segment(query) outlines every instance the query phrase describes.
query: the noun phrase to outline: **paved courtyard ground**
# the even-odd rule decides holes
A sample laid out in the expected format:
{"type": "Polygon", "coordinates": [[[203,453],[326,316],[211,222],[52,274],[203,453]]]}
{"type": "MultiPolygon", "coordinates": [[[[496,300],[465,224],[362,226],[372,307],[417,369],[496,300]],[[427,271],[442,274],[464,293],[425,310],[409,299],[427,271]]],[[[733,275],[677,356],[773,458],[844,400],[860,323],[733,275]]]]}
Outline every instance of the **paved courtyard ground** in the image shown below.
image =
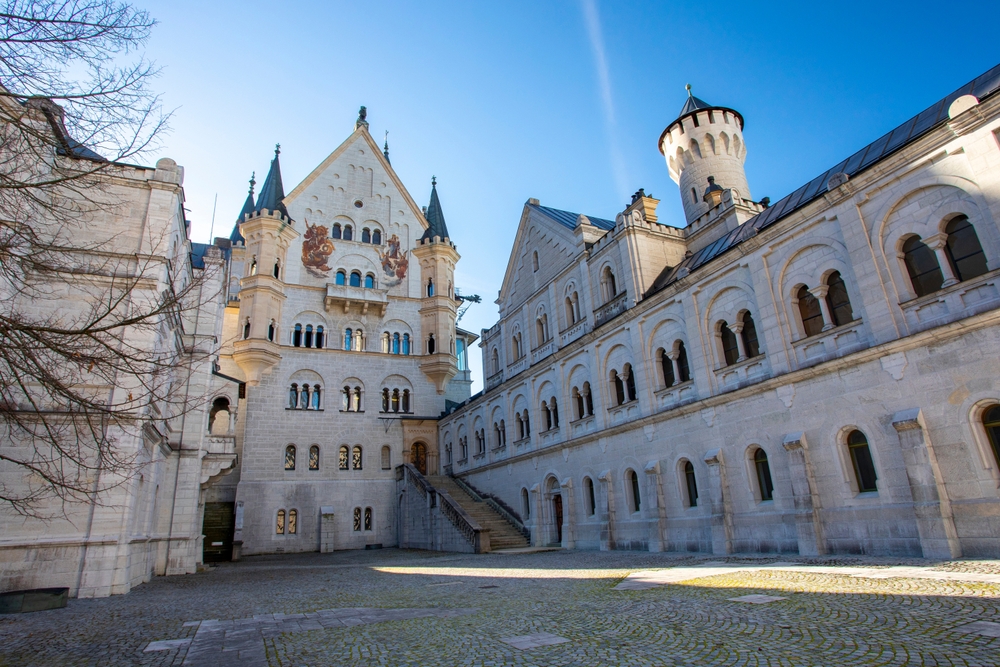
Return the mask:
{"type": "Polygon", "coordinates": [[[551,552],[473,556],[394,550],[250,558],[187,577],[159,577],[123,596],[94,600],[71,600],[66,609],[0,617],[0,666],[183,665],[192,667],[340,665],[375,666],[777,665],[839,667],[851,665],[1000,665],[1000,561],[928,561],[839,558],[725,558],[629,552],[551,552]]]}

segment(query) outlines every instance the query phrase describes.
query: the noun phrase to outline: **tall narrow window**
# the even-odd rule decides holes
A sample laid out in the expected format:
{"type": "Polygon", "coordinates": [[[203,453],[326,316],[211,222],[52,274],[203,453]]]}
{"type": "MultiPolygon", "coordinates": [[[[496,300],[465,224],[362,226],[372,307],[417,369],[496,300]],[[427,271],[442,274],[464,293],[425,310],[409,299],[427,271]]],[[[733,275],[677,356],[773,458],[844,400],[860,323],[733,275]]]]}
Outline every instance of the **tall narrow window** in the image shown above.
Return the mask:
{"type": "Polygon", "coordinates": [[[353,330],[349,328],[345,329],[344,342],[344,350],[352,350],[353,346],[353,330]]]}
{"type": "Polygon", "coordinates": [[[313,347],[313,329],[312,325],[307,325],[305,328],[304,342],[304,346],[308,348],[313,347]]]}
{"type": "Polygon", "coordinates": [[[868,442],[865,435],[860,430],[854,430],[848,435],[847,444],[859,492],[870,492],[877,491],[877,477],[868,442]]]}
{"type": "Polygon", "coordinates": [[[616,371],[612,370],[613,388],[617,406],[626,403],[625,386],[620,375],[616,371]]]}
{"type": "Polygon", "coordinates": [[[552,414],[552,418],[554,427],[557,428],[559,427],[559,420],[558,407],[557,402],[555,397],[552,397],[550,401],[550,407],[552,414]]]}
{"type": "Polygon", "coordinates": [[[285,450],[284,465],[284,470],[295,470],[296,458],[296,449],[294,445],[288,445],[285,450]]]}
{"type": "Polygon", "coordinates": [[[392,339],[392,354],[400,354],[400,333],[394,333],[392,339]]]}
{"type": "Polygon", "coordinates": [[[342,270],[337,271],[335,281],[336,285],[342,286],[346,285],[346,272],[342,270]]]}
{"type": "Polygon", "coordinates": [[[280,279],[280,261],[276,261],[273,268],[273,274],[274,278],[279,279],[280,279]]]}
{"type": "Polygon", "coordinates": [[[331,233],[331,238],[338,239],[342,239],[342,227],[339,223],[335,223],[332,228],[331,233]]]}
{"type": "Polygon", "coordinates": [[[302,324],[295,324],[293,334],[292,341],[293,347],[300,347],[302,343],[302,324]]]}
{"type": "Polygon", "coordinates": [[[308,464],[309,470],[318,471],[319,469],[319,447],[316,445],[312,445],[309,450],[309,460],[308,464]]]}
{"type": "Polygon", "coordinates": [[[633,512],[639,512],[641,507],[640,492],[638,477],[636,471],[629,471],[631,490],[633,505],[633,512]]]}
{"type": "Polygon", "coordinates": [[[304,410],[309,408],[310,390],[309,385],[303,384],[299,395],[300,399],[299,408],[304,410]]]}
{"type": "Polygon", "coordinates": [[[686,461],[684,468],[684,472],[687,490],[688,502],[688,507],[693,507],[697,506],[698,496],[698,492],[694,468],[691,461],[686,461]]]}
{"type": "Polygon", "coordinates": [[[411,353],[410,348],[410,334],[404,333],[402,339],[402,355],[408,355],[411,353]]]}
{"type": "Polygon", "coordinates": [[[313,386],[313,389],[311,397],[311,405],[312,409],[317,410],[321,409],[321,389],[319,384],[313,386]]]}
{"type": "Polygon", "coordinates": [[[361,241],[364,243],[371,243],[371,233],[368,228],[364,228],[362,232],[361,241]]]}
{"type": "Polygon", "coordinates": [[[297,509],[291,509],[288,513],[288,534],[297,534],[297,509]]]}
{"type": "Polygon", "coordinates": [[[585,382],[583,386],[583,393],[585,401],[586,411],[586,416],[593,416],[594,414],[593,398],[589,382],[585,382]]]}
{"type": "Polygon", "coordinates": [[[338,459],[338,466],[339,470],[349,470],[349,448],[346,446],[342,446],[339,448],[338,459]]]}
{"type": "Polygon", "coordinates": [[[291,386],[289,393],[289,408],[295,409],[298,404],[298,385],[293,383],[291,386]]]}
{"type": "Polygon", "coordinates": [[[537,272],[539,269],[539,262],[538,255],[537,251],[533,251],[532,256],[532,265],[533,271],[537,272]]]}
{"type": "Polygon", "coordinates": [[[343,232],[343,240],[353,240],[353,229],[351,225],[345,225],[343,232]]]}
{"type": "Polygon", "coordinates": [[[676,380],[674,374],[673,362],[665,350],[661,348],[658,352],[660,359],[664,385],[664,387],[670,387],[674,385],[676,380]]]}
{"type": "Polygon", "coordinates": [[[404,389],[402,393],[402,401],[401,406],[402,412],[407,413],[411,413],[410,404],[410,392],[408,389],[404,389]]]}
{"type": "Polygon", "coordinates": [[[275,340],[276,332],[276,324],[274,320],[271,320],[269,324],[267,336],[268,340],[272,342],[275,340]]]}
{"type": "Polygon", "coordinates": [[[352,453],[352,468],[355,470],[362,470],[362,448],[359,446],[354,446],[352,453]]]}
{"type": "Polygon", "coordinates": [[[362,281],[361,274],[357,271],[353,271],[350,276],[350,286],[355,287],[361,287],[362,281]]]}
{"type": "Polygon", "coordinates": [[[522,511],[523,509],[524,519],[526,520],[530,519],[530,509],[529,494],[527,488],[522,488],[521,493],[522,511]]]}
{"type": "Polygon", "coordinates": [[[391,411],[397,413],[399,412],[400,395],[398,389],[393,389],[391,397],[391,411]]]}
{"type": "Polygon", "coordinates": [[[324,342],[324,328],[322,325],[318,325],[316,330],[315,343],[315,347],[318,349],[323,348],[324,342]]]}
{"type": "Polygon", "coordinates": [[[685,346],[682,341],[677,341],[676,346],[678,353],[677,362],[679,378],[679,382],[686,382],[691,380],[690,368],[685,346]]]}
{"type": "Polygon", "coordinates": [[[364,531],[372,531],[372,507],[366,507],[364,511],[364,531]]]}
{"type": "Polygon", "coordinates": [[[434,354],[436,349],[436,344],[434,334],[429,334],[427,345],[427,354],[434,354]]]}
{"type": "Polygon", "coordinates": [[[382,236],[380,230],[374,230],[372,234],[372,243],[376,245],[381,245],[382,241],[382,236]]]}
{"type": "Polygon", "coordinates": [[[434,297],[434,283],[432,278],[429,278],[427,284],[427,297],[434,297]]]}
{"type": "Polygon", "coordinates": [[[927,245],[923,243],[919,236],[914,236],[907,239],[902,248],[904,255],[904,263],[906,267],[914,290],[917,296],[923,296],[941,289],[944,281],[943,274],[935,254],[927,245]]]}
{"type": "Polygon", "coordinates": [[[848,323],[854,320],[854,316],[848,292],[844,281],[839,271],[835,271],[827,278],[827,284],[829,288],[826,298],[829,309],[835,326],[840,326],[848,323]]]}
{"type": "Polygon", "coordinates": [[[626,395],[629,402],[636,400],[636,388],[634,375],[634,371],[630,365],[626,365],[625,370],[626,375],[625,382],[626,395]]]}
{"type": "Polygon", "coordinates": [[[390,412],[390,391],[388,388],[384,388],[382,392],[382,412],[390,412]]]}
{"type": "Polygon", "coordinates": [[[983,413],[983,425],[985,430],[998,466],[1000,468],[1000,405],[994,405],[983,413]]]}
{"type": "Polygon", "coordinates": [[[353,513],[353,530],[359,533],[362,529],[362,511],[360,507],[355,507],[353,513]]]}
{"type": "Polygon", "coordinates": [[[381,468],[384,470],[389,470],[391,467],[391,451],[390,446],[386,445],[381,448],[381,468]]]}
{"type": "Polygon", "coordinates": [[[575,410],[575,419],[582,419],[585,415],[584,398],[577,387],[572,387],[572,397],[575,410]]]}
{"type": "Polygon", "coordinates": [[[959,281],[965,281],[986,273],[988,269],[985,255],[975,230],[966,216],[962,215],[950,220],[945,229],[947,239],[946,250],[955,274],[959,281]]]}
{"type": "Polygon", "coordinates": [[[767,456],[763,449],[758,448],[754,454],[754,463],[757,479],[758,489],[761,501],[769,501],[773,499],[773,485],[767,456]]]}
{"type": "Polygon", "coordinates": [[[374,276],[370,274],[365,276],[364,283],[364,287],[371,289],[375,287],[374,280],[374,276]]]}
{"type": "Polygon", "coordinates": [[[758,338],[754,321],[750,314],[746,313],[743,318],[743,328],[740,335],[742,336],[747,357],[750,358],[758,356],[761,354],[758,338]]]}
{"type": "Polygon", "coordinates": [[[596,511],[596,503],[594,487],[592,479],[588,477],[584,477],[584,485],[586,494],[587,506],[587,512],[588,516],[593,516],[596,511]]]}
{"type": "Polygon", "coordinates": [[[798,303],[799,312],[804,330],[805,336],[812,336],[820,333],[825,325],[821,306],[819,302],[806,286],[801,286],[796,295],[798,303]]]}
{"type": "Polygon", "coordinates": [[[285,510],[281,509],[283,510],[278,510],[276,517],[276,534],[285,534],[285,519],[286,517],[285,510]]]}
{"type": "Polygon", "coordinates": [[[247,318],[244,324],[243,331],[243,339],[248,339],[250,336],[250,320],[251,319],[247,318]]]}
{"type": "Polygon", "coordinates": [[[738,343],[735,335],[729,327],[727,322],[722,321],[719,326],[720,335],[723,351],[725,365],[731,365],[736,363],[739,357],[738,343]]]}

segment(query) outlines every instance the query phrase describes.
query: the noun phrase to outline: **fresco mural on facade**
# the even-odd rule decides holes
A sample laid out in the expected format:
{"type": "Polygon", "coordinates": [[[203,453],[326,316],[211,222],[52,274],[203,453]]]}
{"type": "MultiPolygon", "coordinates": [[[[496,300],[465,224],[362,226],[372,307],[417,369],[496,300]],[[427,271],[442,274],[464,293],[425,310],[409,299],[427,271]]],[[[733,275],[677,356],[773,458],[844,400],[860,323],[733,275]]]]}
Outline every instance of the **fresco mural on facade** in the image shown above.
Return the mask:
{"type": "Polygon", "coordinates": [[[328,277],[331,268],[326,264],[335,247],[329,236],[329,231],[327,227],[322,225],[310,225],[306,218],[305,223],[306,229],[303,240],[302,249],[302,263],[310,273],[317,277],[322,278],[328,277]]]}
{"type": "Polygon", "coordinates": [[[400,248],[400,241],[397,235],[394,233],[387,243],[387,250],[379,255],[385,275],[389,278],[384,285],[390,288],[400,284],[405,277],[408,266],[408,262],[407,251],[400,248]]]}

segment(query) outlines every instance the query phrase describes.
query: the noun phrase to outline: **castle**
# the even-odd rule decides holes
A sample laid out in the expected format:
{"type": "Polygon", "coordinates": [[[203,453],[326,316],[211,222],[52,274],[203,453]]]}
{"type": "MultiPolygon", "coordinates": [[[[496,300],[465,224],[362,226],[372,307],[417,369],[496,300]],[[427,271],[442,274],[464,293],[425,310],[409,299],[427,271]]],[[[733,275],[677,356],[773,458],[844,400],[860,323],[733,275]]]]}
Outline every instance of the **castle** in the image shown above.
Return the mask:
{"type": "Polygon", "coordinates": [[[959,89],[774,203],[754,199],[743,167],[749,144],[740,112],[689,96],[656,143],[680,192],[687,225],[680,229],[657,223],[658,201],[639,190],[618,214],[600,218],[526,201],[498,300],[500,320],[479,335],[458,329],[454,273],[459,257],[433,180],[427,208],[417,205],[370,134],[364,108],[350,137],[286,196],[277,149],[259,193],[252,187],[230,237],[208,245],[190,243],[181,211],[183,170],[168,159],[132,175],[136,199],[156,191],[160,223],[176,240],[161,250],[195,274],[217,266],[218,289],[183,332],[215,352],[184,387],[205,398],[200,409],[170,421],[137,448],[151,453],[144,473],[87,522],[34,523],[3,517],[0,563],[3,589],[64,585],[80,596],[121,592],[155,574],[192,572],[204,561],[236,559],[255,554],[394,546],[481,551],[517,543],[585,549],[971,557],[1000,555],[1000,224],[1000,65],[959,89]],[[484,390],[472,397],[467,351],[477,340],[483,354],[484,390]]]}

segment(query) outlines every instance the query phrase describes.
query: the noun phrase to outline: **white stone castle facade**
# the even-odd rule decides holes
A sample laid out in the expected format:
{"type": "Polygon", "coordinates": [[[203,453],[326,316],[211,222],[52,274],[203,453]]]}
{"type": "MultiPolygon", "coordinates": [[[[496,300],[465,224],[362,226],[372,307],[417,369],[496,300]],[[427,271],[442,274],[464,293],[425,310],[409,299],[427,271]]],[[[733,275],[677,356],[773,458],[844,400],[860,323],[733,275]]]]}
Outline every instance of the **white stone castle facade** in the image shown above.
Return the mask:
{"type": "Polygon", "coordinates": [[[549,208],[530,198],[525,206],[498,301],[501,320],[481,335],[486,391],[439,421],[441,458],[454,474],[517,510],[536,544],[588,549],[636,549],[714,552],[854,553],[941,557],[997,556],[1000,551],[1000,99],[1000,68],[993,69],[774,204],[753,201],[743,167],[748,145],[741,114],[691,97],[658,140],[672,179],[678,184],[688,225],[681,230],[656,223],[657,201],[640,191],[614,221],[549,208]]]}
{"type": "MultiPolygon", "coordinates": [[[[743,166],[748,147],[741,114],[691,97],[658,140],[671,177],[678,185],[688,226],[677,229],[657,223],[657,201],[640,190],[625,210],[606,219],[571,213],[527,200],[499,296],[500,321],[479,336],[458,329],[454,271],[460,255],[450,237],[434,183],[427,208],[418,207],[369,133],[364,111],[346,141],[286,196],[277,151],[258,195],[252,189],[231,236],[209,245],[191,243],[183,216],[183,170],[167,158],[152,168],[125,168],[114,180],[128,213],[93,225],[109,238],[146,223],[164,242],[143,251],[159,260],[149,289],[211,273],[200,310],[147,344],[179,356],[207,352],[175,389],[204,398],[200,408],[182,415],[150,415],[142,439],[126,444],[144,460],[142,472],[102,503],[69,507],[66,518],[44,523],[0,512],[0,590],[64,585],[82,597],[124,592],[155,574],[193,573],[202,562],[249,555],[401,545],[476,550],[490,542],[475,521],[428,481],[448,473],[476,488],[536,544],[573,548],[998,557],[1000,541],[1000,66],[983,75],[775,203],[753,200],[743,166]],[[478,339],[484,356],[485,390],[472,398],[466,351],[478,339]]],[[[19,471],[6,466],[4,484],[16,484],[19,471]]]]}

